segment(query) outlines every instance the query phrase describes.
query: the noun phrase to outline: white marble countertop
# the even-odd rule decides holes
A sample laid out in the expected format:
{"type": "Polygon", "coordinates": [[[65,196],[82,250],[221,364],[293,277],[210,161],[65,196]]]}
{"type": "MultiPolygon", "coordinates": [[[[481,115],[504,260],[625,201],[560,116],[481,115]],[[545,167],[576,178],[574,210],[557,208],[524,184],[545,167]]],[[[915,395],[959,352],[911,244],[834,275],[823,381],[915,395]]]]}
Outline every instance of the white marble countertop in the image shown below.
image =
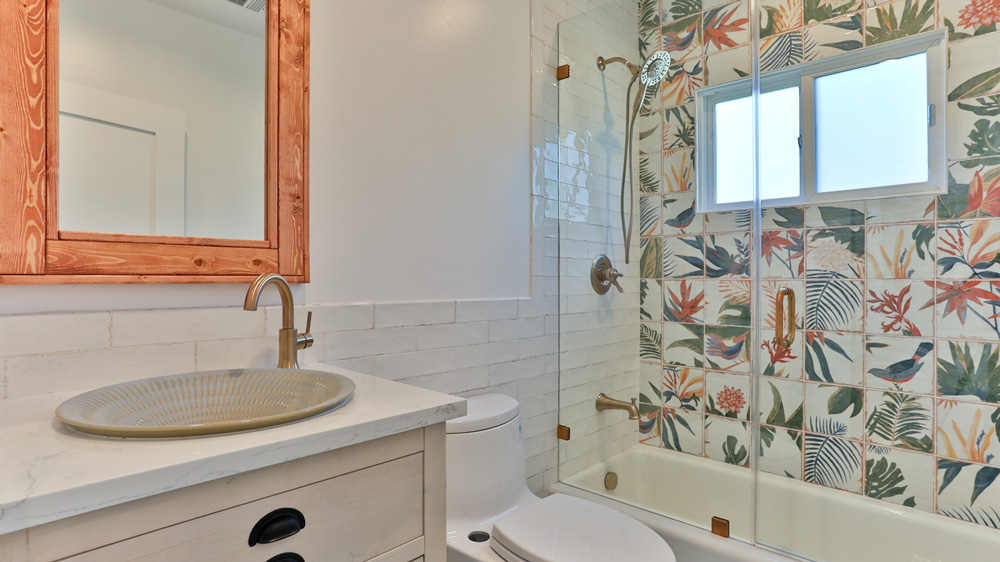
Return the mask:
{"type": "Polygon", "coordinates": [[[438,423],[463,415],[467,410],[463,399],[326,365],[313,365],[305,367],[342,374],[356,382],[355,395],[348,403],[334,411],[282,426],[219,436],[146,440],[96,437],[71,431],[54,417],[54,410],[61,402],[80,392],[48,395],[24,399],[0,401],[0,535],[125,502],[438,423]]]}

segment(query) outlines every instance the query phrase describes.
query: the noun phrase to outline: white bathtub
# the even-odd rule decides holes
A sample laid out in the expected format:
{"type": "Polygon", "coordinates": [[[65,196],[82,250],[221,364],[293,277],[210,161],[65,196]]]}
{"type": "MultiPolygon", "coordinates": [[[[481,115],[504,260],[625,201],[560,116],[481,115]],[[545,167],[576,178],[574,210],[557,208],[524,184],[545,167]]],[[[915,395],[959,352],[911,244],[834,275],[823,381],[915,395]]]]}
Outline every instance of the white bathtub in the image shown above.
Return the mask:
{"type": "MultiPolygon", "coordinates": [[[[617,508],[644,522],[664,537],[676,552],[678,562],[788,562],[798,559],[748,544],[752,535],[751,471],[717,462],[640,445],[636,446],[555,485],[551,491],[580,496],[617,508]],[[741,540],[723,539],[702,529],[709,526],[713,515],[730,520],[731,535],[741,540]],[[615,491],[605,490],[604,477],[609,470],[618,473],[619,483],[615,491]]],[[[1000,560],[1000,530],[995,530],[903,507],[778,476],[762,473],[759,480],[761,517],[758,531],[761,543],[779,545],[786,551],[800,554],[803,558],[839,562],[980,562],[1000,560]]]]}

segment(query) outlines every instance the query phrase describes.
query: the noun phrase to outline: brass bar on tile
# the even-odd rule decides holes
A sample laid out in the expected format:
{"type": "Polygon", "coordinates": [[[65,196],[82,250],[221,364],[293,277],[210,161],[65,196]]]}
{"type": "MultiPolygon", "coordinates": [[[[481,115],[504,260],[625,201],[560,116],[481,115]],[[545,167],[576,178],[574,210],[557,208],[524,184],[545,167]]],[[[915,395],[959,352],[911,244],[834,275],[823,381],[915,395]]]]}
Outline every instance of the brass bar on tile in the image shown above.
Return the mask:
{"type": "Polygon", "coordinates": [[[787,287],[782,287],[777,293],[775,300],[775,328],[776,334],[772,342],[778,347],[787,349],[791,346],[795,336],[795,296],[793,290],[787,287]],[[786,316],[786,302],[787,304],[787,319],[786,316]]]}
{"type": "Polygon", "coordinates": [[[786,287],[787,293],[787,301],[788,305],[787,312],[787,335],[785,339],[785,348],[789,348],[795,339],[796,323],[795,313],[796,307],[796,299],[794,291],[791,289],[786,287]]]}
{"type": "Polygon", "coordinates": [[[774,303],[774,310],[775,336],[772,341],[776,347],[783,347],[784,335],[784,313],[783,302],[787,289],[783,288],[777,292],[774,303]]]}
{"type": "Polygon", "coordinates": [[[562,80],[566,79],[570,77],[570,65],[566,64],[565,65],[561,65],[557,67],[557,80],[562,80]]]}

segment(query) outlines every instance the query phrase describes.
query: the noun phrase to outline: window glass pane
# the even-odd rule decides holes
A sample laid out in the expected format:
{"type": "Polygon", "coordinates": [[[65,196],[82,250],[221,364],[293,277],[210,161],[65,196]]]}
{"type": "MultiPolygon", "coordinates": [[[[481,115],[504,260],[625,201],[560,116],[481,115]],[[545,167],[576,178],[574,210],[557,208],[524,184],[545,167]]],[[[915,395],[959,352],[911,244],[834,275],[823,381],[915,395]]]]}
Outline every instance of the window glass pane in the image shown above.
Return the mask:
{"type": "Polygon", "coordinates": [[[924,182],[928,181],[927,78],[927,54],[922,53],[816,78],[814,82],[815,100],[817,191],[826,192],[924,182]]]}
{"type": "MultiPolygon", "coordinates": [[[[800,196],[800,158],[798,145],[799,129],[799,87],[794,87],[763,93],[760,98],[761,196],[764,200],[800,196]]],[[[747,96],[719,103],[715,106],[716,142],[716,203],[750,202],[753,196],[752,187],[752,126],[751,97],[747,96]]]]}
{"type": "Polygon", "coordinates": [[[715,136],[716,140],[715,155],[716,202],[720,204],[749,201],[753,199],[752,176],[752,99],[748,96],[719,103],[715,105],[715,136]]]}
{"type": "Polygon", "coordinates": [[[761,94],[760,106],[760,141],[761,145],[760,192],[762,200],[795,197],[800,196],[800,151],[798,141],[800,133],[800,97],[798,86],[761,94]]]}

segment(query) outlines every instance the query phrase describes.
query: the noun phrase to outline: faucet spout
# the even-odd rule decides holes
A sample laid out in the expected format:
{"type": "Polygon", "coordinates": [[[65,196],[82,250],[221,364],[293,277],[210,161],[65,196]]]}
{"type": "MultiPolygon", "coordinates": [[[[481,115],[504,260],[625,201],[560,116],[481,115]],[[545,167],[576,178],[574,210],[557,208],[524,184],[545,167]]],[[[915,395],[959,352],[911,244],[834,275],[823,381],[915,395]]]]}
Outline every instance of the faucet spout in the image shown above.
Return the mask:
{"type": "Polygon", "coordinates": [[[273,284],[277,289],[281,297],[282,311],[282,327],[279,333],[279,355],[278,368],[287,368],[296,369],[300,367],[297,358],[297,350],[311,347],[314,338],[309,333],[309,324],[311,324],[311,311],[305,334],[300,336],[295,328],[294,321],[294,305],[292,292],[286,280],[280,274],[270,273],[260,275],[249,287],[244,304],[244,309],[248,311],[256,311],[262,290],[268,285],[273,284]]]}
{"type": "Polygon", "coordinates": [[[611,410],[623,410],[629,413],[629,420],[639,420],[640,418],[638,407],[635,398],[631,399],[631,403],[611,398],[604,393],[600,393],[596,400],[596,408],[598,411],[611,410]]]}
{"type": "Polygon", "coordinates": [[[269,284],[274,284],[278,290],[281,298],[282,308],[282,329],[294,329],[294,309],[292,292],[287,282],[281,275],[273,273],[260,275],[250,286],[246,295],[244,306],[244,310],[249,311],[256,311],[262,290],[269,284]]]}

